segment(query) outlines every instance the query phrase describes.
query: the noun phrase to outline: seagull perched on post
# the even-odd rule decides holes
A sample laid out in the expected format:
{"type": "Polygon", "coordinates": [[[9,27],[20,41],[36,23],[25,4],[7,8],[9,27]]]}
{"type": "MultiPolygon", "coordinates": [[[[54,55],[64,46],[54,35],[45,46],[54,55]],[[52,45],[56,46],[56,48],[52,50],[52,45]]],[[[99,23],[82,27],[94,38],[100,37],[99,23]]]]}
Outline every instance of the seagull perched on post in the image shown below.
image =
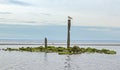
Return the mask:
{"type": "Polygon", "coordinates": [[[72,17],[68,16],[68,19],[72,19],[72,17]]]}

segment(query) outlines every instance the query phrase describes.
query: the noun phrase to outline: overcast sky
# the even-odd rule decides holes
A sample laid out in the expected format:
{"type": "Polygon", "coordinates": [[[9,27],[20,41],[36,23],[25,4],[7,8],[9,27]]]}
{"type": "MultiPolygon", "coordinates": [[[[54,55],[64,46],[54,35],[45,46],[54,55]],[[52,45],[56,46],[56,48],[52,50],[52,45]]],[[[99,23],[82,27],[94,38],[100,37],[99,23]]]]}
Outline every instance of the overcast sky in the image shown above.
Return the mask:
{"type": "Polygon", "coordinates": [[[116,27],[120,27],[120,0],[0,0],[0,24],[14,24],[37,25],[49,25],[53,24],[60,25],[66,25],[66,20],[68,15],[72,17],[73,17],[73,25],[88,26],[99,26],[116,27]]]}
{"type": "MultiPolygon", "coordinates": [[[[92,30],[96,37],[91,37],[94,39],[120,39],[120,34],[119,30],[120,26],[120,0],[0,0],[0,29],[3,29],[3,31],[0,30],[1,33],[0,38],[18,38],[22,38],[23,33],[21,31],[21,35],[17,36],[19,31],[19,29],[18,28],[14,28],[13,31],[16,30],[15,32],[12,32],[16,35],[13,37],[14,36],[7,37],[9,36],[5,36],[5,34],[11,35],[12,33],[11,31],[5,32],[6,27],[3,26],[7,26],[8,30],[10,27],[8,26],[17,25],[22,25],[21,28],[25,25],[25,26],[27,25],[32,28],[32,26],[34,30],[34,26],[45,26],[64,25],[62,26],[67,25],[67,16],[71,16],[73,18],[72,22],[72,26],[87,27],[89,27],[85,29],[89,31],[92,30]],[[100,32],[100,34],[106,33],[105,37],[98,37],[100,36],[96,33],[99,32],[100,32]],[[108,33],[109,35],[111,29],[113,29],[112,31],[113,33],[114,31],[114,36],[113,34],[109,36],[108,33]],[[104,27],[104,29],[102,28],[100,27],[104,27]],[[105,31],[109,31],[109,33],[107,32],[105,31]],[[113,28],[115,28],[114,30],[113,28]],[[94,28],[91,28],[92,27],[94,28]]],[[[85,32],[84,27],[83,31],[83,35],[85,32]]],[[[83,38],[84,40],[84,37],[82,37],[79,39],[83,38]]],[[[64,36],[61,37],[64,39],[64,36]]],[[[49,33],[49,28],[48,31],[49,33]]],[[[63,35],[65,34],[64,32],[63,35]]],[[[27,33],[26,36],[28,35],[27,33]]],[[[75,39],[77,39],[76,37],[75,39]]]]}

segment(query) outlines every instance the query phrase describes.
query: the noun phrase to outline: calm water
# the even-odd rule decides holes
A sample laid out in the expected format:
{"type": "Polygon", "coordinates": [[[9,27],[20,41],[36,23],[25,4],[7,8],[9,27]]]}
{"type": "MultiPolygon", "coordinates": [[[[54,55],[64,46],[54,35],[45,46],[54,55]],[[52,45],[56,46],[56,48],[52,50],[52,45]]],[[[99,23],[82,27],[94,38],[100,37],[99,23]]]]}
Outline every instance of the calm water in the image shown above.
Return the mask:
{"type": "MultiPolygon", "coordinates": [[[[117,51],[117,54],[115,55],[98,54],[86,54],[70,55],[59,55],[56,53],[44,53],[28,52],[17,52],[13,51],[15,52],[0,51],[0,70],[120,70],[120,46],[102,46],[96,47],[98,46],[92,46],[100,49],[103,48],[112,49],[117,51]]],[[[36,45],[0,45],[0,48],[9,47],[18,47],[25,46],[23,47],[32,46],[38,46],[36,45]]],[[[83,47],[85,46],[80,46],[83,47]]]]}

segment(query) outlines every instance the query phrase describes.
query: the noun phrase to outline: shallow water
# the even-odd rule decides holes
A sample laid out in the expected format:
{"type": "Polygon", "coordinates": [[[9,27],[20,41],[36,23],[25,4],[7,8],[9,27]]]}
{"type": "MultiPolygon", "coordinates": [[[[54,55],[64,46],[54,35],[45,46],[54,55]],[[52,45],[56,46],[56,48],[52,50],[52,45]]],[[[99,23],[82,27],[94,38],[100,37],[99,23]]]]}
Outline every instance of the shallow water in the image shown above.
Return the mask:
{"type": "MultiPolygon", "coordinates": [[[[11,52],[5,51],[0,51],[0,70],[120,70],[120,46],[98,46],[100,47],[95,47],[100,49],[103,48],[112,49],[117,51],[117,54],[115,55],[99,54],[85,54],[69,55],[59,55],[56,53],[49,53],[45,54],[47,53],[33,52],[21,52],[15,51],[11,52]]],[[[0,46],[1,47],[21,47],[19,46],[12,46],[6,45],[8,46],[0,46]]],[[[84,47],[83,45],[82,47],[84,47]]]]}

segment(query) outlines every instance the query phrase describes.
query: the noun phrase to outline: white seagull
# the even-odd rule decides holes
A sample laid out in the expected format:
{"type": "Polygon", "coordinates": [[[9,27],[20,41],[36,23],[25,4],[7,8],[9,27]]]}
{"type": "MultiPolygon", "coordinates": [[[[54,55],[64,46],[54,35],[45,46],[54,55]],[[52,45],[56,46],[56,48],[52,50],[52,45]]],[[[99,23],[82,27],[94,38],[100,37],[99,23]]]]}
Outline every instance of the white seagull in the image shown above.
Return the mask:
{"type": "Polygon", "coordinates": [[[72,17],[68,16],[68,19],[72,19],[72,17]]]}

